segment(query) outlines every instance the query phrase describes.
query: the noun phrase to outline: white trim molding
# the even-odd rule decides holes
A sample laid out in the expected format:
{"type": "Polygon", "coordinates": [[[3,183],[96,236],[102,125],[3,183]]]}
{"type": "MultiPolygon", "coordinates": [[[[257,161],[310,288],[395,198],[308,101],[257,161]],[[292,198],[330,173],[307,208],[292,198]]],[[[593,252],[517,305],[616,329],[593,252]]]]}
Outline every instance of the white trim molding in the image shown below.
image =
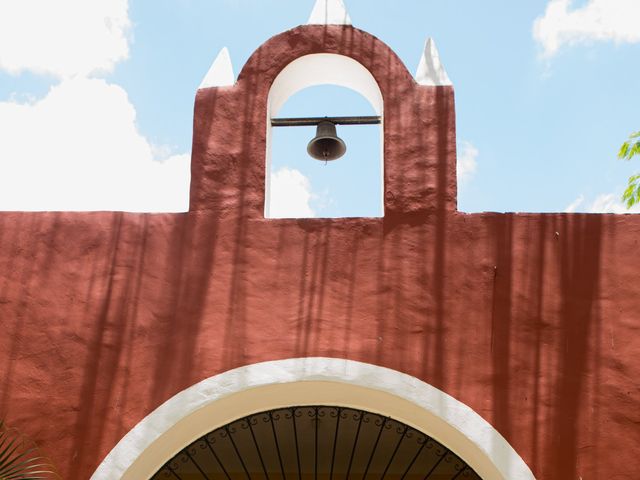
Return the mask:
{"type": "Polygon", "coordinates": [[[317,0],[315,4],[307,24],[326,25],[351,25],[351,20],[346,8],[342,0],[317,0]]]}
{"type": "Polygon", "coordinates": [[[219,53],[198,88],[198,90],[208,88],[232,86],[235,84],[235,77],[229,51],[227,47],[224,47],[219,53]]]}
{"type": "Polygon", "coordinates": [[[287,100],[296,93],[306,88],[321,85],[335,85],[351,89],[365,97],[374,109],[377,115],[383,115],[383,96],[377,82],[371,72],[363,65],[351,57],[337,54],[325,53],[303,55],[290,63],[281,71],[275,79],[270,89],[268,101],[269,116],[274,118],[287,100]]]}
{"type": "Polygon", "coordinates": [[[451,86],[452,83],[441,61],[439,53],[436,47],[435,42],[432,38],[428,38],[425,43],[415,78],[417,83],[424,86],[451,86]]]}
{"type": "Polygon", "coordinates": [[[409,375],[386,368],[349,360],[322,358],[302,358],[267,362],[242,367],[214,376],[187,389],[170,399],[145,418],[118,443],[93,474],[92,480],[139,480],[149,478],[180,450],[203,435],[235,420],[251,414],[287,406],[326,405],[350,407],[388,416],[406,424],[434,438],[458,455],[485,480],[535,480],[531,470],[504,438],[486,421],[471,409],[445,393],[409,375]]]}

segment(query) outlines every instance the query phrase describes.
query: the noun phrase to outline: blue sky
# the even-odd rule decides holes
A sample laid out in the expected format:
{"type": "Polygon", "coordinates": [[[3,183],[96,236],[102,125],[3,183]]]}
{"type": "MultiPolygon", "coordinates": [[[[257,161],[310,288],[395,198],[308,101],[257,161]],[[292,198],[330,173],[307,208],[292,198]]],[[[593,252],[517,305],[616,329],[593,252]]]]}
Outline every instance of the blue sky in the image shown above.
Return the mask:
{"type": "MultiPolygon", "coordinates": [[[[0,4],[0,210],[88,210],[181,211],[187,209],[188,175],[194,94],[218,52],[228,46],[236,75],[251,53],[270,36],[306,22],[316,0],[100,0],[24,0],[0,4]]],[[[614,159],[618,148],[631,131],[640,130],[640,61],[639,0],[529,0],[525,2],[458,0],[344,0],[354,25],[386,41],[414,74],[427,36],[435,39],[443,63],[456,89],[459,160],[464,175],[460,182],[459,207],[465,211],[624,211],[619,199],[629,175],[640,170],[640,162],[623,163],[614,159]]],[[[273,175],[278,174],[292,216],[374,215],[377,202],[376,171],[370,173],[371,179],[351,177],[376,151],[366,148],[377,136],[376,127],[342,127],[339,131],[351,148],[342,166],[320,165],[299,153],[314,131],[279,132],[279,154],[274,150],[273,175]],[[354,188],[355,179],[373,186],[354,188]]],[[[320,116],[371,112],[368,103],[355,94],[327,86],[297,94],[282,110],[283,115],[316,114],[320,116]]]]}

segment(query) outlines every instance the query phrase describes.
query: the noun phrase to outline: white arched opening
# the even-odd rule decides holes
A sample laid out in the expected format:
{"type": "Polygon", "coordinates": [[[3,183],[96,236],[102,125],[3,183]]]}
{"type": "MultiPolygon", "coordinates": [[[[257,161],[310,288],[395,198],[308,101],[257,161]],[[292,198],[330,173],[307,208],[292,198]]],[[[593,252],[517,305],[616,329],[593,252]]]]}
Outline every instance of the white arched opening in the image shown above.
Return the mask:
{"type": "MultiPolygon", "coordinates": [[[[335,54],[313,54],[298,58],[285,67],[274,80],[268,96],[267,119],[267,143],[265,181],[265,209],[264,214],[266,218],[272,218],[270,205],[271,187],[272,132],[271,119],[275,118],[288,99],[300,91],[310,87],[325,85],[334,85],[350,89],[362,95],[371,105],[378,116],[382,117],[384,125],[384,113],[382,93],[373,75],[361,64],[352,58],[335,54]]],[[[381,126],[380,143],[380,171],[383,172],[384,135],[381,126]]],[[[382,204],[384,175],[381,175],[380,196],[382,204]]],[[[384,212],[384,207],[381,203],[379,211],[384,212]]]]}
{"type": "Polygon", "coordinates": [[[483,478],[489,480],[536,480],[529,468],[508,443],[490,424],[468,407],[441,391],[413,377],[390,369],[348,360],[320,358],[301,358],[261,363],[235,369],[203,381],[176,395],[145,418],[118,443],[92,476],[92,480],[137,480],[151,477],[163,464],[184,447],[203,435],[234,420],[253,413],[295,405],[301,406],[321,404],[356,408],[391,417],[427,434],[457,454],[483,478]]]}

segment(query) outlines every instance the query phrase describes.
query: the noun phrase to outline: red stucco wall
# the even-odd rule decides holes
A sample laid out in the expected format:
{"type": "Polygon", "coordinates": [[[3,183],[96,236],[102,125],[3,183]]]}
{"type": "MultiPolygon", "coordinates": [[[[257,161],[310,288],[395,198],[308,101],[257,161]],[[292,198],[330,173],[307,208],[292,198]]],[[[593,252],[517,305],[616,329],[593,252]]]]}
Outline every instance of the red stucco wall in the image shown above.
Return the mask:
{"type": "Polygon", "coordinates": [[[267,41],[248,61],[235,87],[198,91],[195,110],[191,207],[189,214],[57,213],[0,213],[0,410],[8,420],[36,439],[69,479],[86,479],[125,433],[157,406],[187,386],[231,368],[261,361],[306,356],[349,358],[401,370],[440,388],[477,411],[504,435],[540,479],[625,480],[637,477],[640,448],[640,320],[640,262],[637,256],[640,216],[553,214],[463,214],[455,211],[455,123],[453,90],[449,87],[418,87],[395,54],[376,38],[350,27],[304,26],[267,41]],[[381,219],[267,220],[263,218],[266,99],[271,82],[283,67],[302,54],[332,52],[351,56],[373,72],[385,99],[385,217],[381,219]]]}

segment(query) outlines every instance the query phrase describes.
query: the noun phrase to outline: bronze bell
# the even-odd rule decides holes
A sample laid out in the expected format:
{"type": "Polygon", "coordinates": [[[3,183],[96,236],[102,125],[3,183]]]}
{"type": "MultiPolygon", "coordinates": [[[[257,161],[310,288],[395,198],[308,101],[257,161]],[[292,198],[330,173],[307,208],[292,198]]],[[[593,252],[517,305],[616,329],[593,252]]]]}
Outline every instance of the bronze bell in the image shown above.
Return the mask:
{"type": "Polygon", "coordinates": [[[315,138],[310,141],[307,148],[308,154],[315,159],[325,161],[330,161],[339,159],[345,154],[347,149],[344,141],[337,136],[336,125],[330,121],[321,121],[317,127],[317,132],[315,138]]]}

